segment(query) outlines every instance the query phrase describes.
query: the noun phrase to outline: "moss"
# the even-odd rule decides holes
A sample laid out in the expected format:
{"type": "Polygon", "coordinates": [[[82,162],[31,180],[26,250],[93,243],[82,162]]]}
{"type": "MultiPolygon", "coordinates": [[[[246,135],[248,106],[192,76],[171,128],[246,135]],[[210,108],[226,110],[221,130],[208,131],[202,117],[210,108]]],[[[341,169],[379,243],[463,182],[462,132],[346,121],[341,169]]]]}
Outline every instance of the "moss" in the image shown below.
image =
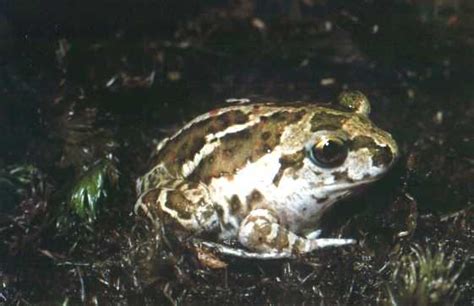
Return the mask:
{"type": "Polygon", "coordinates": [[[396,265],[392,275],[393,286],[388,288],[387,291],[391,305],[454,305],[459,297],[459,288],[456,282],[464,268],[464,263],[458,264],[454,258],[447,255],[441,245],[433,252],[428,248],[424,250],[418,245],[413,245],[408,254],[402,256],[396,265]]]}

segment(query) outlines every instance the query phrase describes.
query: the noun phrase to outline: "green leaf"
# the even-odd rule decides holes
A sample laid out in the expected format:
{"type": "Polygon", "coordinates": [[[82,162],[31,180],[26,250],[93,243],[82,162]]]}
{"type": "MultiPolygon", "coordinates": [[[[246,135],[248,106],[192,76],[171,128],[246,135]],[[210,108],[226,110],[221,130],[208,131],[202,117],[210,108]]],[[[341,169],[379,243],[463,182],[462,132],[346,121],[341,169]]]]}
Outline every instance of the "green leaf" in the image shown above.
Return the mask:
{"type": "Polygon", "coordinates": [[[77,215],[81,220],[91,224],[96,221],[98,216],[103,208],[102,206],[110,190],[116,187],[118,179],[118,172],[114,164],[110,161],[106,160],[97,164],[86,172],[73,187],[71,193],[69,201],[69,206],[73,213],[77,215]]]}

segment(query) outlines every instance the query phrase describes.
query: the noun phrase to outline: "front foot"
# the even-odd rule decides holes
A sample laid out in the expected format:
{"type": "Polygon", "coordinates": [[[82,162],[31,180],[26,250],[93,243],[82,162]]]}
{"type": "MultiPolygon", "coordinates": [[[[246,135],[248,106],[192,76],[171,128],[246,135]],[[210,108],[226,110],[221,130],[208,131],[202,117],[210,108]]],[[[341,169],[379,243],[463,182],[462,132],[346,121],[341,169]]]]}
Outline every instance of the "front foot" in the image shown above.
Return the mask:
{"type": "Polygon", "coordinates": [[[288,258],[314,251],[320,249],[355,244],[357,240],[351,239],[319,238],[314,239],[319,235],[320,231],[311,232],[305,237],[300,236],[280,225],[277,216],[271,211],[267,209],[256,209],[249,214],[242,222],[239,231],[238,239],[241,244],[253,252],[264,255],[259,258],[288,258]]]}
{"type": "Polygon", "coordinates": [[[219,243],[204,241],[200,241],[198,242],[194,242],[196,245],[202,248],[206,248],[217,253],[229,256],[233,256],[241,258],[252,259],[280,259],[294,257],[289,254],[280,252],[260,253],[248,251],[243,249],[236,248],[224,245],[219,243]]]}
{"type": "MultiPolygon", "coordinates": [[[[254,252],[232,247],[227,246],[219,243],[203,241],[194,241],[195,245],[201,248],[206,248],[217,253],[229,256],[233,256],[241,258],[250,259],[270,260],[290,258],[295,258],[301,254],[282,251],[271,250],[268,252],[254,252]]],[[[314,248],[313,250],[325,248],[330,247],[335,247],[355,244],[357,240],[351,239],[327,239],[323,238],[321,239],[317,239],[311,240],[314,248]]]]}
{"type": "Polygon", "coordinates": [[[317,238],[319,239],[315,239],[309,240],[309,244],[311,244],[311,251],[314,250],[326,248],[331,247],[337,247],[341,246],[352,245],[357,243],[357,240],[353,239],[332,238],[317,238]]]}

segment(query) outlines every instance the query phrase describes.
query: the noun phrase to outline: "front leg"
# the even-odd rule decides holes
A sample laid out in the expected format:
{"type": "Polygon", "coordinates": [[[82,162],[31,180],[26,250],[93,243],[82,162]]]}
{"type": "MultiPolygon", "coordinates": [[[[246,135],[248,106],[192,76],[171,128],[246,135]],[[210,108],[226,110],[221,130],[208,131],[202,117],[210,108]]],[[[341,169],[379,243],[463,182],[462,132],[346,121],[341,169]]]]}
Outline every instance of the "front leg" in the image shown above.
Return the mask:
{"type": "Polygon", "coordinates": [[[271,210],[259,208],[252,211],[242,222],[240,227],[238,236],[239,242],[250,250],[262,254],[266,254],[265,257],[272,258],[290,257],[294,255],[307,253],[321,248],[354,244],[356,240],[350,239],[326,239],[322,238],[316,239],[310,239],[299,236],[280,225],[277,217],[271,210]]]}

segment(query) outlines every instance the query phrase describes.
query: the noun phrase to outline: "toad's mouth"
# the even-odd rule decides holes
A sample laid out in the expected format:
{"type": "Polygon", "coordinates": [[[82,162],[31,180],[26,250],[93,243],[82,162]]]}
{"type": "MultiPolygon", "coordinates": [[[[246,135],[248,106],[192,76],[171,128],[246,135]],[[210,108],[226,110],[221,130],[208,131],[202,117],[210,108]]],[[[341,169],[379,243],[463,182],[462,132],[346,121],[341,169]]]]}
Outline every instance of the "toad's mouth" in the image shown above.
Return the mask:
{"type": "Polygon", "coordinates": [[[373,178],[360,181],[356,182],[353,182],[337,183],[324,186],[318,187],[318,191],[325,193],[337,193],[343,191],[352,191],[356,189],[362,189],[366,186],[379,179],[377,177],[373,177],[373,178]]]}

